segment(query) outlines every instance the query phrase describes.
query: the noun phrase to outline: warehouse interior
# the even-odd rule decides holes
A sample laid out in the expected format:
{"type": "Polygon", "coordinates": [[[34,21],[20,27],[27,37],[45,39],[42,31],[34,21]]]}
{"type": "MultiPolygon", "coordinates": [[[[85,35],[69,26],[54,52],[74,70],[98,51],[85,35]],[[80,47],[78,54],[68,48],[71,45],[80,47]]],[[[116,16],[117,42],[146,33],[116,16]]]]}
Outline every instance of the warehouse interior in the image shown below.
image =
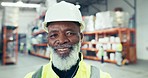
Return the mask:
{"type": "Polygon", "coordinates": [[[43,30],[42,26],[42,22],[44,21],[46,10],[53,5],[62,1],[70,2],[75,5],[79,8],[81,12],[83,17],[82,17],[85,23],[85,29],[83,32],[84,36],[82,44],[81,49],[83,56],[85,62],[94,66],[95,66],[103,71],[107,72],[114,78],[147,78],[148,74],[147,68],[148,62],[148,37],[146,35],[148,28],[148,23],[146,19],[148,12],[148,10],[146,9],[148,1],[146,0],[0,0],[1,5],[0,6],[0,44],[1,42],[0,49],[0,78],[24,78],[27,73],[34,71],[38,69],[43,65],[47,64],[50,59],[50,51],[47,46],[47,33],[43,30]],[[122,48],[122,60],[121,65],[118,65],[116,58],[116,53],[117,42],[121,42],[122,48]],[[103,46],[104,53],[103,59],[104,57],[104,63],[101,62],[101,58],[99,55],[100,51],[101,51],[99,46],[103,46]],[[26,6],[22,6],[22,2],[24,4],[38,4],[33,6],[30,5],[26,6]],[[15,5],[11,6],[3,3],[14,3],[15,5]],[[21,5],[17,5],[15,4],[21,3],[21,5]]]}

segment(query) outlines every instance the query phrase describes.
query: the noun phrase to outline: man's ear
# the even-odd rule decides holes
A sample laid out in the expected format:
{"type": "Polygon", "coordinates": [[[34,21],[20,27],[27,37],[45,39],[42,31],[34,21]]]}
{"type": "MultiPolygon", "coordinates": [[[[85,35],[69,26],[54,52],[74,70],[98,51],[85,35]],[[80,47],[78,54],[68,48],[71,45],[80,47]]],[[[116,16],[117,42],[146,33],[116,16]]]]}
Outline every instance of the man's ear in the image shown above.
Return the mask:
{"type": "Polygon", "coordinates": [[[82,43],[83,39],[83,33],[80,33],[81,41],[82,43]]]}

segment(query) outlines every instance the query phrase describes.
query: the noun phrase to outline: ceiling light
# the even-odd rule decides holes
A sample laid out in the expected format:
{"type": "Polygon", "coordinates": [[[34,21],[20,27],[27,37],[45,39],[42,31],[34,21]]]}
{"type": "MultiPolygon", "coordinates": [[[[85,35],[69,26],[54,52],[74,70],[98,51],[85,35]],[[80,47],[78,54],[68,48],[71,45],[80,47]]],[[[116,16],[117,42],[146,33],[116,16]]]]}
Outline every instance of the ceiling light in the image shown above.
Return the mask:
{"type": "Polygon", "coordinates": [[[19,7],[25,7],[28,8],[26,7],[31,8],[36,8],[40,7],[40,4],[32,4],[24,3],[21,1],[19,1],[15,3],[9,2],[2,2],[1,5],[4,6],[19,7]]]}

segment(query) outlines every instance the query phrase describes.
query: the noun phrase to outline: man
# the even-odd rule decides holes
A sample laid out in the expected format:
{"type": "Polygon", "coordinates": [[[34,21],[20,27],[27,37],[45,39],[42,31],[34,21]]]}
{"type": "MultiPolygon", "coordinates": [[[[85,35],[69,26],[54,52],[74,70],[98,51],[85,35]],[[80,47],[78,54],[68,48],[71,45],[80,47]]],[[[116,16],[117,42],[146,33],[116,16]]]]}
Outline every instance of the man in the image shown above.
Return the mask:
{"type": "Polygon", "coordinates": [[[27,74],[25,78],[111,78],[109,74],[106,73],[101,71],[97,68],[93,66],[91,66],[87,64],[83,61],[83,57],[81,53],[80,52],[81,41],[83,37],[82,33],[81,33],[84,28],[84,23],[83,23],[81,14],[78,8],[74,5],[73,4],[62,1],[63,2],[58,3],[51,7],[47,10],[43,24],[45,30],[48,34],[48,47],[50,48],[51,52],[51,57],[50,63],[41,67],[38,71],[27,74]]]}
{"type": "Polygon", "coordinates": [[[116,45],[116,46],[115,59],[117,63],[117,66],[121,66],[122,64],[122,50],[123,46],[122,45],[119,37],[116,37],[117,42],[116,45]]]}
{"type": "Polygon", "coordinates": [[[99,52],[98,50],[97,57],[100,58],[101,58],[101,64],[105,63],[104,62],[104,49],[102,43],[99,47],[99,52]]]}

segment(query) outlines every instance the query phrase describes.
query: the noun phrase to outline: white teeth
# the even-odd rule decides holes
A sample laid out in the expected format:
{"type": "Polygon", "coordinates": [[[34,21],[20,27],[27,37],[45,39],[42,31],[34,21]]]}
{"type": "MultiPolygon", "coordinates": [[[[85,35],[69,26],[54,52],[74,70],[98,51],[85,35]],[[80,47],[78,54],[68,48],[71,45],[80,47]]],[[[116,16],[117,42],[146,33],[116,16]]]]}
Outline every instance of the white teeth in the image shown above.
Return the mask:
{"type": "Polygon", "coordinates": [[[63,51],[68,49],[69,48],[66,48],[62,49],[58,49],[59,51],[63,51]]]}

